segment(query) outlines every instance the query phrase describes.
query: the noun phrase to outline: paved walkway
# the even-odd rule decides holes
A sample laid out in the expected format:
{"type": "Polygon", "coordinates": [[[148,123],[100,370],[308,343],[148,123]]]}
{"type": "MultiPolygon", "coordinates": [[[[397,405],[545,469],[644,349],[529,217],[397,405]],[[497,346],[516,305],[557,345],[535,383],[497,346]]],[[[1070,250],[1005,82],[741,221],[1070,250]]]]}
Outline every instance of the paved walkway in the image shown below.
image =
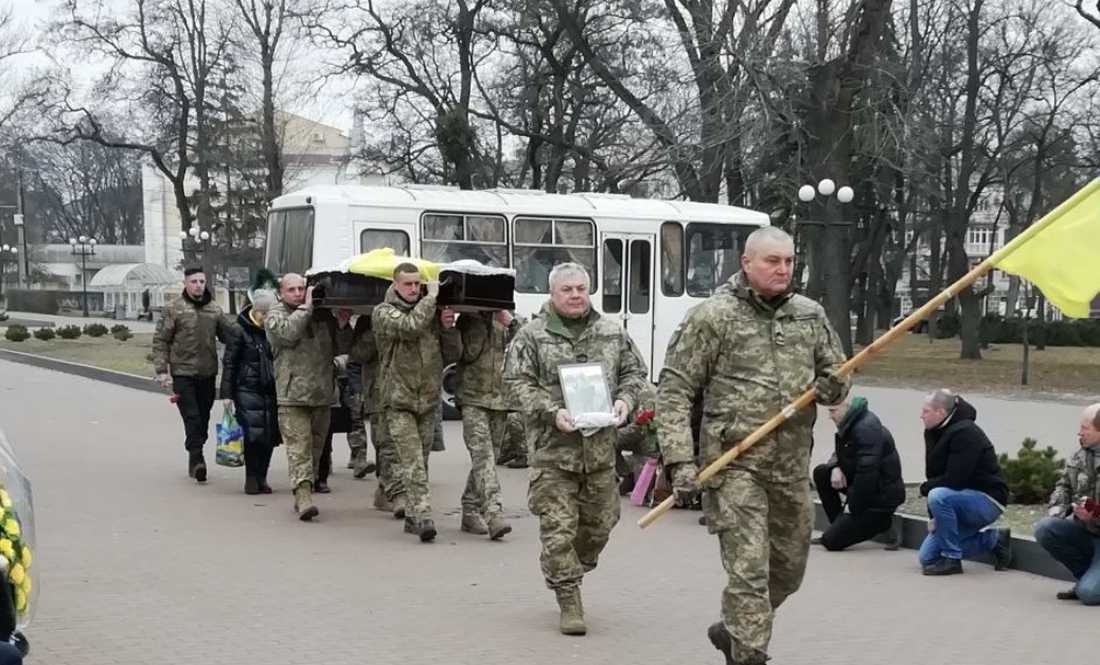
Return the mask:
{"type": "MultiPolygon", "coordinates": [[[[555,605],[539,574],[536,522],[525,512],[525,471],[501,470],[506,507],[514,514],[515,531],[501,544],[459,533],[457,514],[467,460],[456,423],[447,423],[447,452],[433,456],[432,479],[441,532],[437,541],[426,546],[401,533],[399,522],[369,507],[374,481],[355,481],[344,468],[346,449],[338,439],[333,494],[320,497],[321,520],[311,524],[298,523],[291,508],[283,450],[277,451],[272,496],[251,498],[240,492],[241,470],[214,467],[207,487],[187,480],[178,417],[166,398],[0,361],[0,423],[34,482],[42,596],[30,633],[33,663],[64,665],[142,664],[283,665],[311,662],[329,665],[528,665],[716,664],[723,661],[705,640],[705,627],[716,618],[723,579],[715,540],[694,522],[698,513],[673,512],[643,532],[633,524],[643,511],[628,504],[597,571],[585,583],[590,635],[574,639],[557,634],[555,605]]],[[[919,575],[912,551],[887,552],[870,545],[848,553],[813,552],[804,588],[783,608],[777,622],[772,662],[781,665],[926,665],[930,663],[1022,665],[1091,661],[1096,655],[1091,635],[1099,611],[1053,599],[1061,583],[1016,572],[996,573],[988,566],[969,564],[965,576],[930,580],[919,575]]]]}

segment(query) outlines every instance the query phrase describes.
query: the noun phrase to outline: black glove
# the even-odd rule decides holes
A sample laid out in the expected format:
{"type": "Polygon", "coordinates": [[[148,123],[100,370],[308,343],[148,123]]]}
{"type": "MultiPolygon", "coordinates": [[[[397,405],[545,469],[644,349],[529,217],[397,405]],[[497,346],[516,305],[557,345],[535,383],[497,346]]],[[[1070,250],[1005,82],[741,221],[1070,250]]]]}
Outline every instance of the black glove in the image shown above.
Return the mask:
{"type": "Polygon", "coordinates": [[[820,376],[814,381],[815,397],[818,402],[829,404],[834,404],[840,401],[843,397],[846,386],[845,380],[838,377],[834,373],[830,373],[824,376],[820,376]]]}

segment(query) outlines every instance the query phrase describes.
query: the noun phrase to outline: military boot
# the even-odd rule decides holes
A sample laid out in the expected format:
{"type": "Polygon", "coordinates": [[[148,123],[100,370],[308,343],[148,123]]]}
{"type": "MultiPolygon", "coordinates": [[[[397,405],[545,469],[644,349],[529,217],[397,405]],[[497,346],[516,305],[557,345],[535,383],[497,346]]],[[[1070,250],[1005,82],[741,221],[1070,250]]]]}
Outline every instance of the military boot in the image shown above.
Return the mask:
{"type": "Polygon", "coordinates": [[[586,635],[586,626],[579,588],[558,589],[556,593],[560,611],[559,629],[561,633],[567,635],[586,635]]]}
{"type": "Polygon", "coordinates": [[[512,527],[506,521],[500,513],[491,514],[487,525],[487,529],[491,540],[499,540],[512,531],[512,527]]]}
{"type": "Polygon", "coordinates": [[[294,491],[295,499],[295,509],[299,515],[299,519],[303,521],[310,521],[319,515],[319,509],[313,504],[311,483],[307,481],[302,481],[294,491]]]}
{"type": "Polygon", "coordinates": [[[367,452],[365,449],[358,450],[353,460],[354,464],[353,469],[353,476],[357,479],[363,479],[369,474],[375,472],[376,465],[368,461],[367,452]]]}
{"type": "Polygon", "coordinates": [[[506,467],[512,469],[523,469],[528,468],[529,465],[526,456],[519,456],[510,460],[506,463],[506,467]]]}
{"type": "Polygon", "coordinates": [[[393,512],[393,506],[387,498],[383,489],[380,485],[374,493],[374,500],[373,504],[375,508],[387,512],[393,512]]]}
{"type": "Polygon", "coordinates": [[[489,531],[484,520],[480,514],[464,512],[462,517],[460,530],[464,532],[476,535],[487,535],[489,531]]]}
{"type": "Polygon", "coordinates": [[[737,665],[734,659],[734,650],[732,637],[722,622],[716,622],[709,627],[707,633],[709,639],[714,647],[724,655],[726,665],[737,665]]]}
{"type": "Polygon", "coordinates": [[[435,539],[437,532],[432,519],[415,520],[415,519],[406,517],[404,523],[404,532],[410,534],[417,535],[422,542],[429,542],[435,539]]]}
{"type": "Polygon", "coordinates": [[[406,514],[406,502],[404,494],[400,494],[392,500],[392,512],[395,519],[404,519],[406,514]]]}

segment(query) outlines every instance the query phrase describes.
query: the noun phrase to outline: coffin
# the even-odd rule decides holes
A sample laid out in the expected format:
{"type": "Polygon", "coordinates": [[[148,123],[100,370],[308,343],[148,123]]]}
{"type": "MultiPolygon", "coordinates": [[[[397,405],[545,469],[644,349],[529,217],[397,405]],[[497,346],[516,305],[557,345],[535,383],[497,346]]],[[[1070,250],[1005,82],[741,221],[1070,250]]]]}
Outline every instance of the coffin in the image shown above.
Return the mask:
{"type": "Polygon", "coordinates": [[[448,307],[456,311],[515,310],[515,271],[508,269],[489,267],[472,260],[440,264],[395,255],[392,250],[375,250],[365,255],[360,255],[329,269],[311,270],[307,275],[307,284],[314,287],[314,303],[316,307],[349,309],[358,314],[369,314],[375,306],[382,303],[392,280],[393,269],[402,262],[411,262],[419,266],[427,280],[437,276],[440,282],[439,307],[448,307]]]}

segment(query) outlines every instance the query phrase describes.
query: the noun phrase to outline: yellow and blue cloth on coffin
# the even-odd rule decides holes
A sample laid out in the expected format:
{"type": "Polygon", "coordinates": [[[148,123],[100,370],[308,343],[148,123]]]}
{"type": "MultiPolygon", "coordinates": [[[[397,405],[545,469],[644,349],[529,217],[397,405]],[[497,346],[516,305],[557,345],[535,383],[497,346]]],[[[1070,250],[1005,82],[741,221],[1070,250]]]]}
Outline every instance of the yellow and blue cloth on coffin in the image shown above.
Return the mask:
{"type": "Polygon", "coordinates": [[[393,276],[395,267],[403,263],[410,263],[419,269],[423,282],[439,281],[440,265],[423,259],[397,255],[392,248],[382,248],[358,255],[348,260],[343,267],[347,272],[390,280],[393,276]]]}

